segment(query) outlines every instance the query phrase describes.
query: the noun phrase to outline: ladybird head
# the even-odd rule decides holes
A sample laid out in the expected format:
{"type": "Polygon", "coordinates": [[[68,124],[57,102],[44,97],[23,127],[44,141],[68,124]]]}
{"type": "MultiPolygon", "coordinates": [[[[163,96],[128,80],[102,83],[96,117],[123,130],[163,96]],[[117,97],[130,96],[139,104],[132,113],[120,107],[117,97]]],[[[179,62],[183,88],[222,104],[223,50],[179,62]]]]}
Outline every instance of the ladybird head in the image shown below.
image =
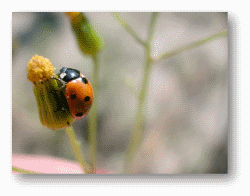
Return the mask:
{"type": "Polygon", "coordinates": [[[60,70],[59,77],[60,79],[66,82],[69,82],[80,77],[80,71],[79,71],[75,69],[64,67],[60,70]]]}

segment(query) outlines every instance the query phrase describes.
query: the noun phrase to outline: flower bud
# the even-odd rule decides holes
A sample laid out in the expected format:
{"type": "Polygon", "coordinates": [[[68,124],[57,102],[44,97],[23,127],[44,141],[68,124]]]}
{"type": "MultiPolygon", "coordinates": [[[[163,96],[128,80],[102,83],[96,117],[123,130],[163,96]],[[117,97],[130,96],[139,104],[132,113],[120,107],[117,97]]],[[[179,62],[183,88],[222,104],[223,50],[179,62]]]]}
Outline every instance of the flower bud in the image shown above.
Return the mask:
{"type": "Polygon", "coordinates": [[[40,120],[43,125],[49,128],[54,130],[61,129],[68,127],[74,120],[69,110],[68,104],[66,98],[64,89],[58,90],[63,84],[57,80],[51,77],[58,77],[54,73],[55,68],[52,65],[49,59],[45,58],[41,56],[35,55],[28,64],[28,68],[27,70],[28,74],[28,78],[34,85],[33,89],[35,97],[37,102],[40,120]]]}
{"type": "Polygon", "coordinates": [[[90,54],[94,55],[99,51],[100,51],[104,44],[104,42],[100,35],[97,32],[89,22],[87,18],[85,17],[83,13],[79,12],[66,12],[66,13],[70,18],[72,27],[74,31],[76,36],[81,50],[86,54],[90,54]]]}

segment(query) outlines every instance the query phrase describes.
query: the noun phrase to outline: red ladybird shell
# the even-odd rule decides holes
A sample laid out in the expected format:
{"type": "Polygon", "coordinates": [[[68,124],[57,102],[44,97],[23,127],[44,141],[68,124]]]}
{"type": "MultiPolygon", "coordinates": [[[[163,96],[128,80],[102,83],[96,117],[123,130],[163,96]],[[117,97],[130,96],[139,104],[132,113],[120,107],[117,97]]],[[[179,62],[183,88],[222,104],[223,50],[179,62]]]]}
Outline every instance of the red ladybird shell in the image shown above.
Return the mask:
{"type": "Polygon", "coordinates": [[[85,84],[82,80],[82,77],[81,76],[80,78],[73,80],[67,83],[65,91],[66,92],[66,96],[68,103],[70,111],[73,117],[74,118],[78,120],[83,118],[86,116],[90,109],[93,101],[93,90],[91,85],[89,81],[85,80],[85,84]]]}

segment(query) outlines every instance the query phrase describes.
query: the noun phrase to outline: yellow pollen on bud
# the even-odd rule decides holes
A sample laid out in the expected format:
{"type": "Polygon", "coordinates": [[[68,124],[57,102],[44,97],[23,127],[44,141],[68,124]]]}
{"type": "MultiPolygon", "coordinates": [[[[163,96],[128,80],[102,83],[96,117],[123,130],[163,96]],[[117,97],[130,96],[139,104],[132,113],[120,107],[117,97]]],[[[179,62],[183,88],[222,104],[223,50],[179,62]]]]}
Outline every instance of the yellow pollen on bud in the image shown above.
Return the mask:
{"type": "Polygon", "coordinates": [[[30,61],[29,60],[28,67],[27,71],[28,73],[28,79],[33,83],[40,83],[54,76],[54,72],[55,68],[52,65],[52,64],[49,59],[45,58],[42,56],[34,55],[30,61]]]}

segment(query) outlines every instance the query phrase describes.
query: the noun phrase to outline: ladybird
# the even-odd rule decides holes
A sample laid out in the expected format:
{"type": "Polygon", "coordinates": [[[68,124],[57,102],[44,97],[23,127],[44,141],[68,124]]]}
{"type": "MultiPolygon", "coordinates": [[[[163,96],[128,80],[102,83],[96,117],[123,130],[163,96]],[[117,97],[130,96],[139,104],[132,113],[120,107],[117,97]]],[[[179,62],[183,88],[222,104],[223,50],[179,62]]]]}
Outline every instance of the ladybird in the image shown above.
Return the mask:
{"type": "Polygon", "coordinates": [[[86,116],[90,109],[92,105],[93,101],[93,91],[92,87],[90,83],[84,75],[79,71],[75,69],[64,67],[60,70],[59,77],[60,78],[55,78],[63,83],[63,86],[59,89],[65,88],[65,93],[71,115],[72,114],[73,118],[78,120],[83,118],[86,116]]]}

